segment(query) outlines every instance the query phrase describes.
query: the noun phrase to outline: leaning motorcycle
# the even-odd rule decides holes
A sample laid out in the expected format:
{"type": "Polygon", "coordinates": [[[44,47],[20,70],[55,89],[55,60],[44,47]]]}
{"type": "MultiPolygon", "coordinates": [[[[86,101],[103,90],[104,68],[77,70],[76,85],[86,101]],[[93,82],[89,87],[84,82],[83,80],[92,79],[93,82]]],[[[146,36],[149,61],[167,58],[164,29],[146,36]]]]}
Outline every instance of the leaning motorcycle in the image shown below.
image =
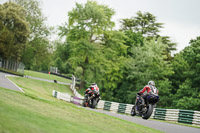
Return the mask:
{"type": "Polygon", "coordinates": [[[156,102],[157,104],[159,100],[159,96],[156,94],[151,93],[153,94],[148,94],[148,97],[147,95],[146,100],[141,98],[141,96],[140,95],[136,95],[136,97],[138,101],[132,108],[131,112],[131,116],[139,115],[140,116],[144,119],[146,119],[150,118],[151,115],[156,104],[156,102]]]}
{"type": "Polygon", "coordinates": [[[93,90],[93,92],[89,94],[85,94],[85,97],[83,101],[83,106],[85,107],[89,107],[94,109],[95,108],[97,104],[100,99],[100,96],[99,91],[95,90],[93,90]]]}

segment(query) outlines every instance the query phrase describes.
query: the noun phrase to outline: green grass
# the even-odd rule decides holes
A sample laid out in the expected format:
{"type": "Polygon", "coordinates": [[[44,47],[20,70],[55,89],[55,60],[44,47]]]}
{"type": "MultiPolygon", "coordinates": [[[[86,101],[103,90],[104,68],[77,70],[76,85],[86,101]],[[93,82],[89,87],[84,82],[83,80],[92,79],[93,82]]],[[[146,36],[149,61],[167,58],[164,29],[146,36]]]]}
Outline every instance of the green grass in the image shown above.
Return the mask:
{"type": "Polygon", "coordinates": [[[9,79],[10,79],[14,82],[20,87],[23,88],[26,93],[32,94],[40,96],[44,98],[49,97],[47,98],[52,98],[52,91],[55,90],[56,90],[60,92],[69,93],[67,94],[73,95],[72,91],[70,90],[69,86],[55,83],[51,83],[43,81],[26,78],[18,77],[9,77],[9,79]]]}
{"type": "Polygon", "coordinates": [[[26,75],[39,78],[51,80],[56,80],[62,82],[69,83],[73,82],[69,79],[63,78],[55,75],[49,74],[51,75],[39,72],[32,71],[28,70],[25,70],[24,73],[24,75],[26,75]]]}
{"type": "MultiPolygon", "coordinates": [[[[64,132],[71,133],[129,133],[155,133],[159,132],[159,131],[136,124],[113,117],[103,114],[87,110],[81,107],[75,105],[52,97],[51,95],[53,87],[49,87],[55,85],[51,83],[37,83],[37,81],[31,79],[21,78],[9,78],[21,87],[24,88],[25,93],[10,90],[2,88],[0,88],[0,132],[11,133],[47,133],[60,133],[64,132]]],[[[64,89],[59,91],[65,91],[64,89]]]]}

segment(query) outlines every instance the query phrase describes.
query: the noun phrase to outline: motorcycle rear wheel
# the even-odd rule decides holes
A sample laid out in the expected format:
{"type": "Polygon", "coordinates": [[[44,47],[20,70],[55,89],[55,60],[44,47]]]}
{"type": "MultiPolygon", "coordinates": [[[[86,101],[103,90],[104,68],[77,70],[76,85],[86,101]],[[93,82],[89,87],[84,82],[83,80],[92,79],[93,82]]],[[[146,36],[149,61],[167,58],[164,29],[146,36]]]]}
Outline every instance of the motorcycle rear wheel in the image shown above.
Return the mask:
{"type": "Polygon", "coordinates": [[[142,114],[142,118],[147,120],[148,119],[149,119],[153,111],[153,105],[149,104],[148,108],[146,113],[142,114]]]}

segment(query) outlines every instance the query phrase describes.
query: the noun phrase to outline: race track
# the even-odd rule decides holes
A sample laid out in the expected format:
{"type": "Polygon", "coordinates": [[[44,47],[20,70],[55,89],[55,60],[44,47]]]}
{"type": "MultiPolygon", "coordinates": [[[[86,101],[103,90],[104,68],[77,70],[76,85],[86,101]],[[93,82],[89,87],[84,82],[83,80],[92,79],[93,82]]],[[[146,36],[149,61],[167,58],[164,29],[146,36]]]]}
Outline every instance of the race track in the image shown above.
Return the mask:
{"type": "Polygon", "coordinates": [[[21,88],[20,88],[17,86],[12,82],[6,78],[6,75],[10,76],[9,75],[11,76],[11,74],[7,74],[7,73],[0,72],[0,87],[1,87],[9,89],[18,91],[22,91],[21,88]]]}
{"type": "MultiPolygon", "coordinates": [[[[84,109],[86,109],[101,113],[102,113],[115,117],[128,121],[139,124],[143,125],[147,127],[153,128],[163,132],[170,133],[200,133],[200,128],[196,128],[185,126],[174,124],[159,121],[148,119],[150,120],[145,120],[139,117],[134,117],[127,115],[115,113],[107,111],[94,109],[86,108],[84,109]]],[[[6,78],[5,76],[8,75],[8,74],[0,72],[0,87],[1,87],[14,90],[21,91],[19,87],[18,87],[6,78]]],[[[38,79],[36,80],[42,80],[40,79],[36,78],[38,79]]],[[[51,81],[46,81],[49,82],[51,81]]],[[[44,79],[43,81],[45,81],[44,79]]]]}
{"type": "Polygon", "coordinates": [[[101,110],[96,110],[88,108],[87,109],[102,113],[115,117],[125,120],[135,123],[143,125],[147,127],[153,128],[163,132],[170,133],[200,133],[200,128],[196,128],[185,126],[180,125],[176,124],[173,124],[165,122],[158,121],[149,119],[150,120],[145,120],[139,117],[134,117],[127,115],[115,113],[107,111],[101,110]]]}

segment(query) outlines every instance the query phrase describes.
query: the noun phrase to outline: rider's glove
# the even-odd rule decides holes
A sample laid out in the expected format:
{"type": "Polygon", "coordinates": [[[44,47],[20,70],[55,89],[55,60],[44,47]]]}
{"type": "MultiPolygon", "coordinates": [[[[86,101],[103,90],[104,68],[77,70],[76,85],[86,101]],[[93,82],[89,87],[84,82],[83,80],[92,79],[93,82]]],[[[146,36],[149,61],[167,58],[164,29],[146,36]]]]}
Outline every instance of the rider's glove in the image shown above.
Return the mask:
{"type": "Polygon", "coordinates": [[[136,93],[139,95],[141,95],[141,93],[136,93]]]}

